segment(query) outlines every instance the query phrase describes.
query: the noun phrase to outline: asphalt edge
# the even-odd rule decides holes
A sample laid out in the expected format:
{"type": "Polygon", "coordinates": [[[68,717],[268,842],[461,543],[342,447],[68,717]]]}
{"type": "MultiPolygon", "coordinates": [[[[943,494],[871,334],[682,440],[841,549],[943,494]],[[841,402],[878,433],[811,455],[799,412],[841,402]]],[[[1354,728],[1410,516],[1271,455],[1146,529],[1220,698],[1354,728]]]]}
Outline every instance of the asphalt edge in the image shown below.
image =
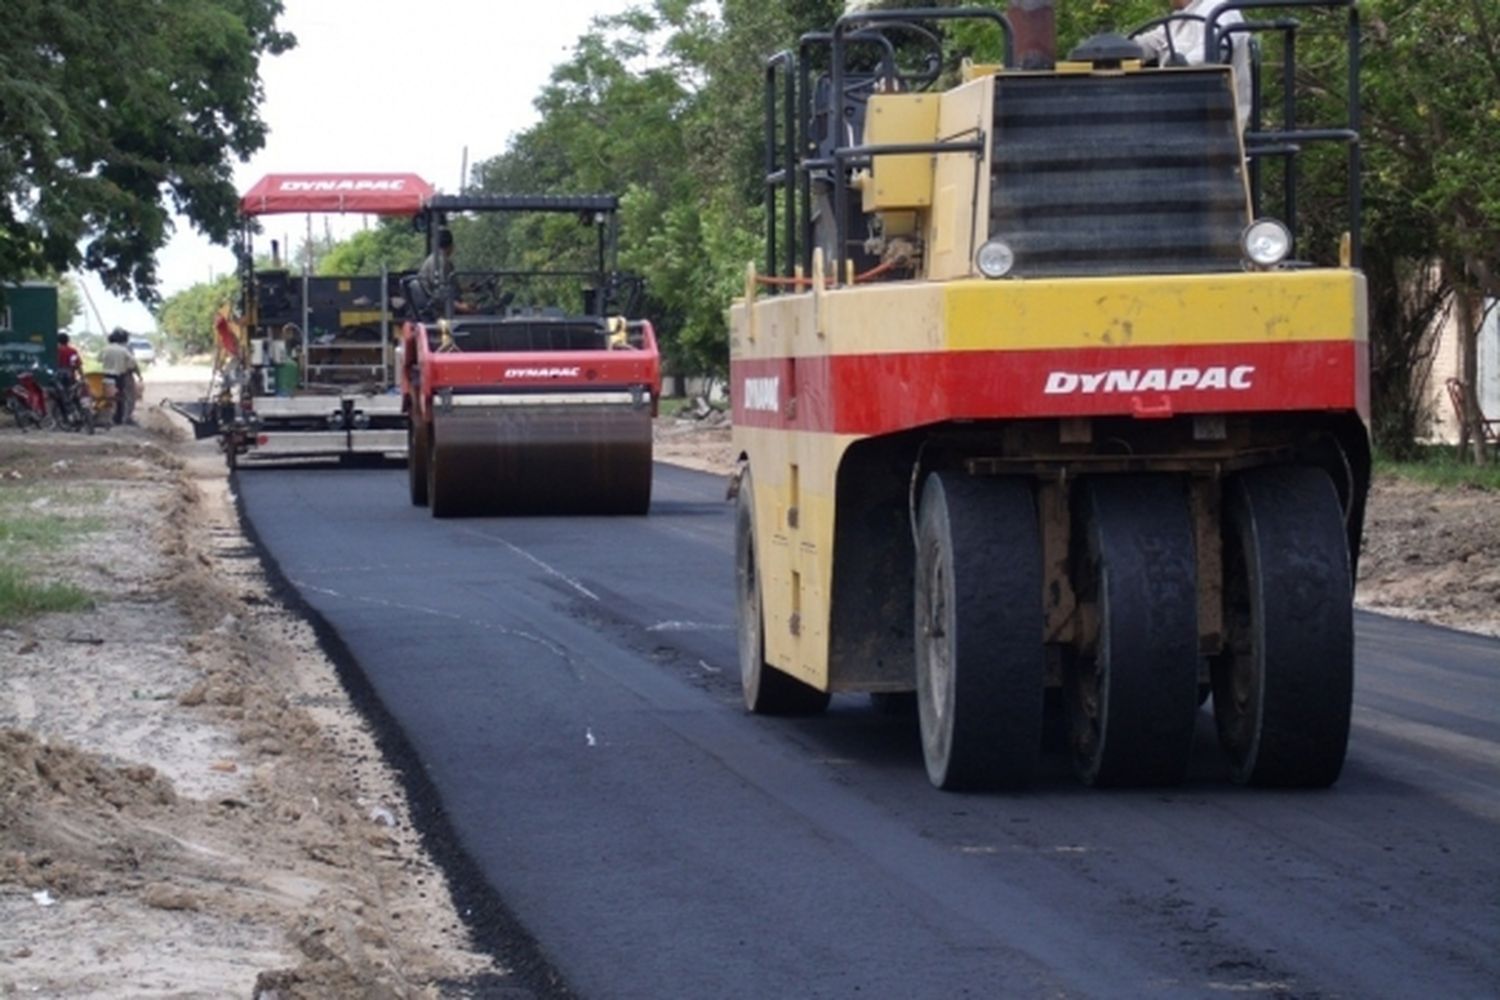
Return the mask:
{"type": "Polygon", "coordinates": [[[538,1000],[578,1000],[534,937],[486,879],[477,864],[470,858],[442,808],[441,796],[428,778],[417,753],[362,671],[351,651],[331,623],[306,601],[268,550],[245,510],[236,470],[229,473],[230,494],[242,532],[263,566],[272,595],[309,624],[353,706],[372,731],[377,748],[397,776],[405,792],[421,842],[447,879],[455,910],[468,929],[474,946],[495,958],[510,974],[501,986],[490,976],[461,988],[466,995],[520,1000],[519,986],[538,1000]]]}

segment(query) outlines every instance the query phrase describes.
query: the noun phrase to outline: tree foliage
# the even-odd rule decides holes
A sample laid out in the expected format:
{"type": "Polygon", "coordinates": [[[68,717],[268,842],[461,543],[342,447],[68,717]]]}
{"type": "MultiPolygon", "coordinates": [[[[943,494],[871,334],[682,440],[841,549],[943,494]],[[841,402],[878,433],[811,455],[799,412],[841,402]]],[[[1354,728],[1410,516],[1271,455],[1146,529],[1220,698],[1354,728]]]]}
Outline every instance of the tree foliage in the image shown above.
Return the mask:
{"type": "Polygon", "coordinates": [[[63,275],[58,280],[58,321],[59,329],[67,326],[83,312],[83,301],[81,292],[77,281],[69,275],[63,275]]]}
{"type": "Polygon", "coordinates": [[[230,272],[211,282],[200,282],[165,299],[155,311],[155,318],[165,340],[179,354],[202,354],[212,350],[214,342],[214,318],[219,309],[235,302],[238,292],[238,277],[230,272]]]}
{"type": "MultiPolygon", "coordinates": [[[[1500,11],[1491,0],[1429,0],[1421,4],[1374,0],[1367,5],[1367,54],[1363,90],[1366,103],[1373,260],[1388,257],[1407,269],[1418,268],[1423,280],[1401,281],[1398,303],[1407,315],[1437,311],[1437,305],[1451,305],[1461,345],[1461,377],[1471,386],[1477,385],[1477,341],[1486,299],[1500,298],[1500,11]],[[1435,264],[1440,272],[1435,281],[1426,273],[1435,264]]],[[[1372,339],[1411,331],[1399,324],[1400,312],[1390,316],[1373,315],[1372,339]]],[[[1385,442],[1397,451],[1423,429],[1420,423],[1411,428],[1401,427],[1385,442]]],[[[1418,363],[1408,369],[1408,384],[1421,378],[1424,367],[1418,363]]],[[[1475,441],[1475,456],[1485,458],[1482,443],[1475,441]]]]}
{"type": "Polygon", "coordinates": [[[379,275],[383,267],[393,272],[417,268],[425,255],[424,237],[404,219],[384,219],[373,228],[362,230],[322,251],[316,257],[316,274],[329,276],[379,275]]]}
{"type": "Polygon", "coordinates": [[[260,117],[260,58],[290,49],[295,39],[276,29],[280,0],[7,0],[0,37],[0,277],[36,270],[66,271],[79,266],[95,271],[110,291],[152,300],[157,282],[155,255],[170,235],[170,214],[179,211],[214,242],[226,243],[236,226],[237,196],[230,176],[233,159],[244,159],[263,146],[267,129],[260,117]]]}

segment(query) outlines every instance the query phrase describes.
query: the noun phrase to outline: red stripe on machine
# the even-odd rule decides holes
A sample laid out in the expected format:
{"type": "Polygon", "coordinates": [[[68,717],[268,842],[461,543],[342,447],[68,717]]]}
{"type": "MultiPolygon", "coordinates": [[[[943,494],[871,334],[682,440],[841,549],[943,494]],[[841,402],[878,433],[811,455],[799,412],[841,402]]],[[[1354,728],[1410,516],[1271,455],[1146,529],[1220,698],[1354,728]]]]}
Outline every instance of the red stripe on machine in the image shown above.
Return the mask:
{"type": "Polygon", "coordinates": [[[731,365],[734,422],[746,426],[869,435],[892,432],[951,419],[1026,418],[1126,415],[1152,419],[1181,413],[1322,410],[1366,410],[1366,344],[1346,341],[1228,344],[1071,350],[903,353],[736,360],[731,365]]]}

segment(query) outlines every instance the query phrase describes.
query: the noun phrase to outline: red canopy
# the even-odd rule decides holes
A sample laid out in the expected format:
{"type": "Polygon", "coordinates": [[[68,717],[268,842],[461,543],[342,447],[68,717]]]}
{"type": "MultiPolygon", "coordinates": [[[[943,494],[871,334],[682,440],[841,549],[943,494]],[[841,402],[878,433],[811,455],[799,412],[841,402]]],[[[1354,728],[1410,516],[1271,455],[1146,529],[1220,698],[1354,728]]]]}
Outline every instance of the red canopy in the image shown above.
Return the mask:
{"type": "Polygon", "coordinates": [[[329,212],[387,215],[416,215],[436,189],[415,174],[340,173],[336,174],[269,174],[243,195],[240,205],[242,214],[251,216],[267,214],[329,212]]]}

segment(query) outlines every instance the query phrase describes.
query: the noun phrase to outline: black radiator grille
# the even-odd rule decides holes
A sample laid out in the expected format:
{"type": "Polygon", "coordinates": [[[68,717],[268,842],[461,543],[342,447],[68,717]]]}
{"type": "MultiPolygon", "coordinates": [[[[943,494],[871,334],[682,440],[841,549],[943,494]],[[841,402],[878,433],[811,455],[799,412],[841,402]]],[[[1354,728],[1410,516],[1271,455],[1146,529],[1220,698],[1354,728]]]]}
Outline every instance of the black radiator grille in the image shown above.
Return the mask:
{"type": "Polygon", "coordinates": [[[1007,242],[1015,252],[1014,276],[1040,276],[1227,271],[1241,267],[1240,235],[1249,219],[1229,72],[1205,70],[1111,76],[997,77],[989,233],[1007,242]]]}
{"type": "Polygon", "coordinates": [[[601,321],[596,319],[561,320],[549,319],[509,319],[502,321],[458,321],[452,324],[451,338],[456,348],[464,352],[518,352],[604,350],[608,347],[608,332],[601,321]]]}

